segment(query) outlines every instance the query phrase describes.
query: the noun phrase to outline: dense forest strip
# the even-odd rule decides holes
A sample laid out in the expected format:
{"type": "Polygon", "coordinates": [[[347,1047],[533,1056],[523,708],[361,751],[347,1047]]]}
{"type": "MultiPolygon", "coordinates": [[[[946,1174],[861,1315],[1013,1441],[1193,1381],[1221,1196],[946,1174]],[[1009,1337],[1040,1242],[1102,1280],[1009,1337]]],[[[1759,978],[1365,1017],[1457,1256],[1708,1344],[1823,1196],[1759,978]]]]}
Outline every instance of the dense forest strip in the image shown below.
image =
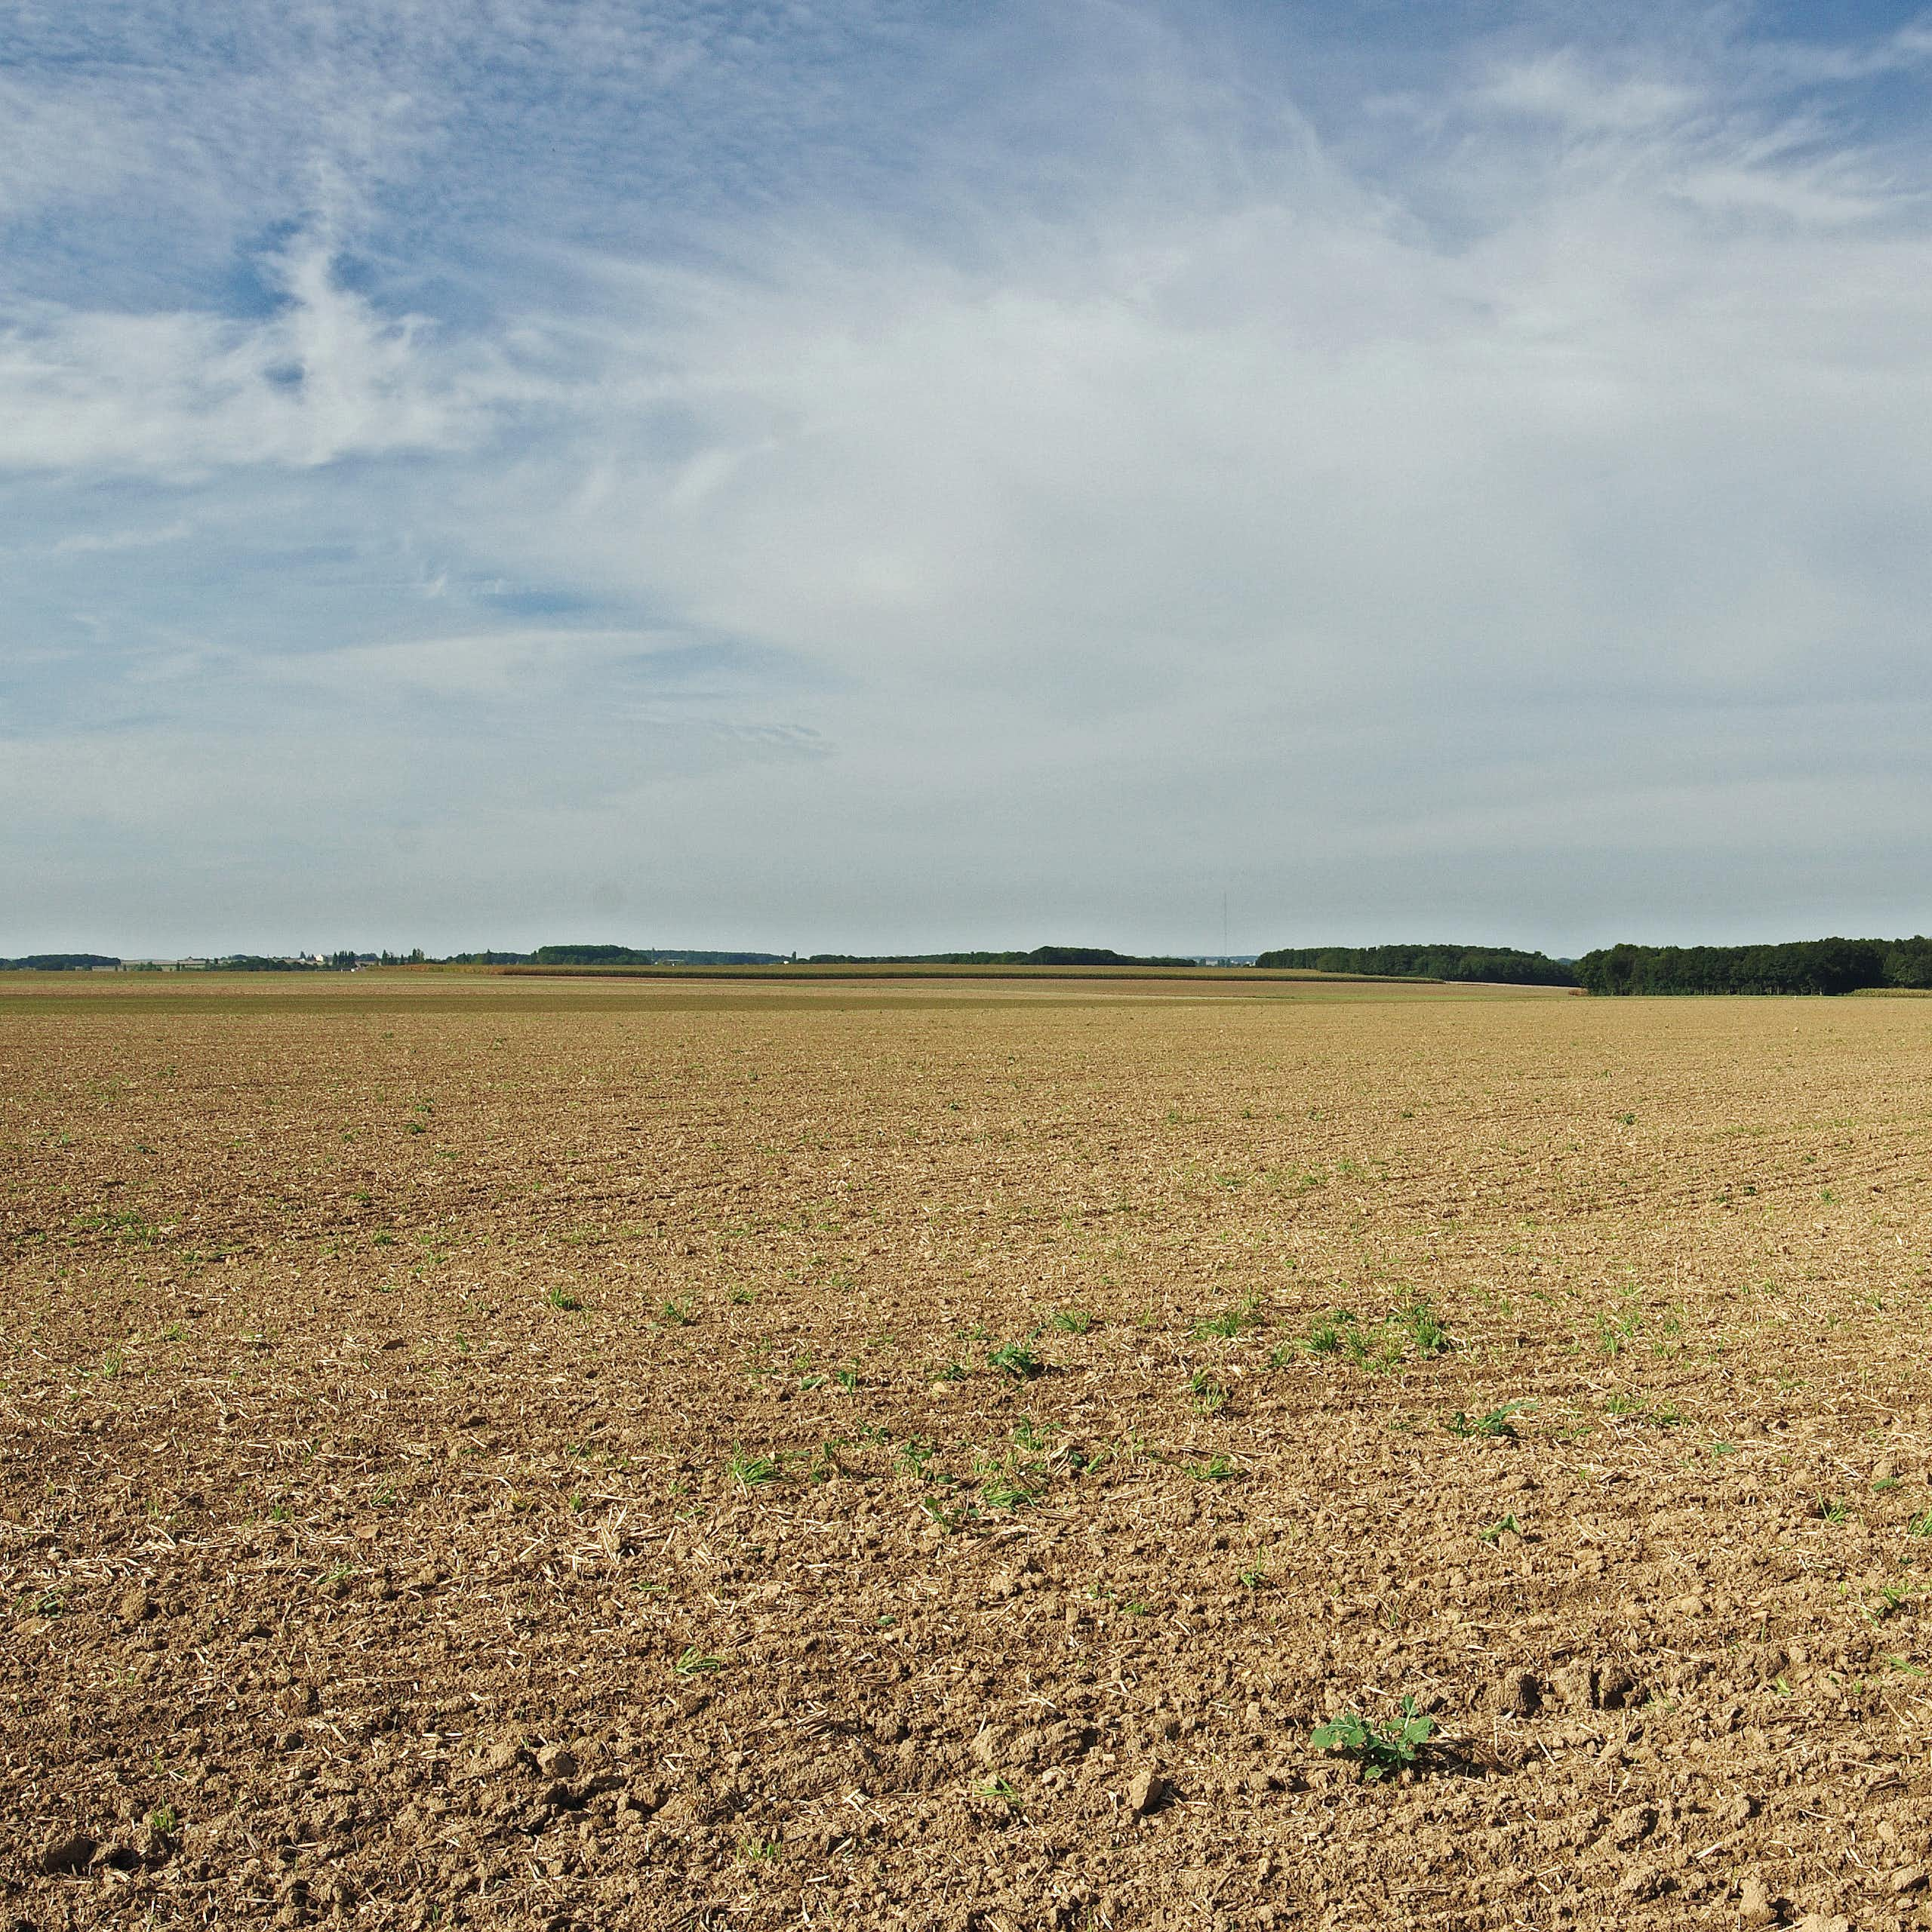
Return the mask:
{"type": "Polygon", "coordinates": [[[1883,988],[1932,989],[1932,937],[1900,940],[1829,939],[1756,946],[1674,947],[1622,944],[1590,952],[1576,963],[1577,980],[1591,992],[1608,995],[1681,994],[1840,994],[1883,988]]]}
{"type": "Polygon", "coordinates": [[[1354,947],[1331,946],[1278,949],[1259,954],[1256,963],[1262,968],[1307,969],[1339,974],[1511,984],[1574,986],[1580,983],[1569,963],[1518,949],[1432,943],[1354,947]]]}

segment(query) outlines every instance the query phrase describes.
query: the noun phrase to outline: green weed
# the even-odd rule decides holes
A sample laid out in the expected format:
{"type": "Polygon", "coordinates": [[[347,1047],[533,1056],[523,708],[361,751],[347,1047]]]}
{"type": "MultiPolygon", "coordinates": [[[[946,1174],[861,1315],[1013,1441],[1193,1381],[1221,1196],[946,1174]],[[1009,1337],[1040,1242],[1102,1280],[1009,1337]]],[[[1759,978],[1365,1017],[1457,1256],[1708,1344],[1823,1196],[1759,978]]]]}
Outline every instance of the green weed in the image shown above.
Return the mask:
{"type": "Polygon", "coordinates": [[[1534,1411],[1537,1405],[1534,1401],[1520,1399],[1503,1404],[1483,1415],[1472,1419],[1463,1411],[1457,1411],[1445,1424],[1450,1433],[1461,1438],[1516,1441],[1518,1435],[1512,1418],[1516,1414],[1534,1411]]]}
{"type": "Polygon", "coordinates": [[[1318,1750],[1338,1752],[1357,1763],[1364,1781],[1372,1782],[1412,1767],[1435,1729],[1433,1718],[1418,1711],[1413,1696],[1403,1698],[1396,1719],[1386,1724],[1378,1724],[1352,1709],[1330,1719],[1312,1732],[1310,1743],[1318,1750]]]}
{"type": "Polygon", "coordinates": [[[1224,1386],[1205,1369],[1198,1369],[1189,1377],[1187,1386],[1194,1408],[1204,1414],[1217,1413],[1226,1404],[1227,1392],[1224,1386]]]}
{"type": "Polygon", "coordinates": [[[1234,1339],[1257,1322],[1258,1297],[1251,1295],[1235,1306],[1226,1309],[1197,1323],[1192,1333],[1195,1339],[1213,1337],[1234,1339]]]}
{"type": "Polygon", "coordinates": [[[742,1449],[735,1447],[726,1463],[728,1478],[746,1492],[777,1479],[782,1472],[779,1463],[771,1457],[746,1454],[742,1449]]]}
{"type": "Polygon", "coordinates": [[[1003,1344],[988,1352],[985,1360],[989,1368],[1019,1380],[1031,1379],[1043,1372],[1045,1365],[1026,1343],[1014,1342],[1003,1344]]]}

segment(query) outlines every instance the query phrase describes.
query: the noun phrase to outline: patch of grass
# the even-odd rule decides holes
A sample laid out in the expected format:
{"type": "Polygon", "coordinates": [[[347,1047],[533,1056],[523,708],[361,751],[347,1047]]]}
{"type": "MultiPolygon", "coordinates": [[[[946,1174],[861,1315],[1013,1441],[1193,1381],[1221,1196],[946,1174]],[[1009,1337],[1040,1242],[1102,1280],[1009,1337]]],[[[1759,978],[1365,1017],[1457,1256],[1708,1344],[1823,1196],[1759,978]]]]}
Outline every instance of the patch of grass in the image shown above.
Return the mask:
{"type": "Polygon", "coordinates": [[[1032,1506],[1039,1500],[1039,1492],[1029,1487],[1017,1473],[995,1475],[981,1481],[978,1493],[980,1500],[989,1507],[1010,1511],[1032,1506]]]}
{"type": "Polygon", "coordinates": [[[1907,1533],[1912,1537],[1921,1539],[1932,1538],[1932,1510],[1909,1521],[1907,1526],[1907,1533]]]}
{"type": "Polygon", "coordinates": [[[1063,1309],[1055,1312],[1051,1318],[1049,1325],[1058,1332],[1075,1335],[1083,1335],[1089,1332],[1094,1324],[1094,1317],[1087,1311],[1078,1309],[1063,1309]]]}
{"type": "Polygon", "coordinates": [[[1257,1323],[1258,1297],[1250,1295],[1239,1303],[1197,1322],[1192,1333],[1195,1339],[1213,1337],[1234,1339],[1257,1323]]]}
{"type": "Polygon", "coordinates": [[[662,1326],[679,1327],[691,1324],[696,1318],[688,1298],[673,1298],[662,1303],[657,1312],[657,1319],[662,1326]]]}
{"type": "Polygon", "coordinates": [[[1632,1307],[1617,1316],[1601,1312],[1595,1318],[1598,1348],[1603,1355],[1614,1358],[1629,1347],[1641,1325],[1641,1312],[1632,1307]]]}
{"type": "Polygon", "coordinates": [[[1329,1719],[1312,1733],[1311,1743],[1317,1750],[1339,1753],[1356,1763],[1364,1782],[1373,1782],[1413,1767],[1435,1729],[1433,1718],[1418,1711],[1414,1697],[1404,1697],[1394,1719],[1381,1724],[1352,1709],[1329,1719]]]}
{"type": "Polygon", "coordinates": [[[1205,1414],[1219,1411],[1227,1401],[1227,1391],[1206,1369],[1197,1369],[1189,1377],[1187,1385],[1193,1407],[1205,1414]]]}
{"type": "Polygon", "coordinates": [[[1217,1454],[1204,1463],[1187,1466],[1186,1474],[1197,1481],[1217,1482],[1234,1479],[1240,1472],[1230,1457],[1217,1454]]]}
{"type": "Polygon", "coordinates": [[[1346,1311],[1336,1310],[1312,1326],[1306,1345],[1308,1353],[1319,1355],[1336,1355],[1344,1352],[1344,1332],[1352,1328],[1355,1317],[1346,1311]]]}
{"type": "Polygon", "coordinates": [[[740,1841],[737,1848],[739,1857],[749,1863],[774,1863],[782,1856],[782,1839],[776,1838],[770,1839],[749,1837],[740,1841]]]}
{"type": "Polygon", "coordinates": [[[726,1463],[727,1477],[746,1491],[777,1479],[782,1473],[780,1464],[774,1457],[748,1454],[741,1448],[735,1447],[726,1463]]]}
{"type": "Polygon", "coordinates": [[[560,1285],[553,1285],[548,1292],[546,1299],[549,1305],[554,1309],[565,1312],[580,1312],[583,1306],[581,1300],[560,1285]]]}
{"type": "Polygon", "coordinates": [[[1681,1426],[1684,1417],[1673,1403],[1654,1401],[1640,1395],[1619,1392],[1608,1397],[1604,1404],[1606,1413],[1623,1419],[1651,1424],[1661,1429],[1681,1426]]]}
{"type": "Polygon", "coordinates": [[[150,1832],[159,1837],[171,1837],[179,1828],[179,1817],[172,1805],[165,1802],[149,1812],[146,1822],[150,1832]]]}
{"type": "Polygon", "coordinates": [[[1404,1331],[1418,1355],[1427,1357],[1448,1352],[1454,1346],[1453,1341],[1439,1321],[1429,1300],[1420,1298],[1390,1318],[1391,1324],[1404,1331]]]}

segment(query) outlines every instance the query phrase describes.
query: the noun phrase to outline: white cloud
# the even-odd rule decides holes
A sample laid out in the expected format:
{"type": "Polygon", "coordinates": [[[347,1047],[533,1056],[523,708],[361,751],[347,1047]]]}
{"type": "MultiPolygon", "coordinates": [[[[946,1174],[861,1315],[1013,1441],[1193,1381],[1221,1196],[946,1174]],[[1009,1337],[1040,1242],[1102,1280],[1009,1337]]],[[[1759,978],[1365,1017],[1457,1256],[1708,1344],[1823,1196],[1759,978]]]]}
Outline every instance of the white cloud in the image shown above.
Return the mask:
{"type": "Polygon", "coordinates": [[[1616,77],[1593,70],[1575,53],[1565,50],[1503,65],[1480,90],[1477,98],[1490,109],[1552,122],[1574,131],[1630,134],[1682,122],[1700,103],[1700,91],[1679,81],[1654,78],[1616,77]]]}
{"type": "Polygon", "coordinates": [[[346,457],[453,447],[475,432],[480,396],[426,352],[427,325],[417,318],[388,318],[334,278],[327,252],[312,242],[271,264],[287,298],[278,312],[254,323],[198,312],[115,313],[39,306],[0,337],[0,467],[69,472],[148,472],[180,476],[226,464],[321,465],[346,457]]]}
{"type": "MultiPolygon", "coordinates": [[[[690,938],[839,945],[989,939],[1063,907],[1127,943],[1188,944],[1194,897],[1242,894],[1343,937],[1415,924],[1574,945],[1644,915],[1719,918],[1730,887],[1767,906],[1784,861],[1832,923],[1884,923],[1920,856],[1922,614],[1931,592],[1931,241],[1918,177],[1889,139],[1853,140],[1758,48],[1550,48],[1451,62],[1400,146],[1324,145],[1297,114],[1186,56],[1142,18],[1155,84],[1091,50],[1083,121],[1009,155],[949,133],[956,168],[881,195],[700,196],[672,245],[643,246],[593,172],[548,183],[581,224],[507,225],[489,248],[441,218],[476,184],[411,174],[411,155],[457,167],[460,115],[425,69],[401,61],[358,120],[321,85],[296,242],[254,245],[278,302],[252,317],[203,303],[32,306],[0,349],[0,463],[60,483],[75,515],[104,480],[158,491],[181,515],[120,505],[38,546],[96,560],[91,671],[39,742],[114,795],[110,841],[150,860],[187,822],[329,887],[343,906],[382,901],[392,831],[443,881],[567,911],[575,874],[626,876],[690,938]]],[[[601,9],[568,54],[586,98],[606,61],[641,87],[740,85],[738,125],[812,125],[811,85],[660,17],[641,38],[601,9]]],[[[562,16],[530,6],[515,19],[554,54],[562,16]]]]}

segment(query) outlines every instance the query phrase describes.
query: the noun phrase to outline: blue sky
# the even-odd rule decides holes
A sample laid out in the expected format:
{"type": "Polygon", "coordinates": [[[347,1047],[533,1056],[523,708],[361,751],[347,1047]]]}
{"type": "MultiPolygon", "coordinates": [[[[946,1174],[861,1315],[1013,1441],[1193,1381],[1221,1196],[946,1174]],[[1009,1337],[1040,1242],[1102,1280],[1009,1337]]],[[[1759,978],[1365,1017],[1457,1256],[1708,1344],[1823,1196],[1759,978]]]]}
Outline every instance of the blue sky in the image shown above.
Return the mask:
{"type": "Polygon", "coordinates": [[[537,944],[549,938],[850,950],[1075,941],[1190,949],[1245,946],[1447,935],[1577,949],[1617,937],[1712,940],[1932,928],[1926,611],[1932,607],[1932,217],[1925,130],[1932,14],[1898,5],[1304,5],[1235,0],[955,8],[863,0],[729,5],[452,0],[82,1],[15,11],[0,36],[0,952],[537,944]]]}

